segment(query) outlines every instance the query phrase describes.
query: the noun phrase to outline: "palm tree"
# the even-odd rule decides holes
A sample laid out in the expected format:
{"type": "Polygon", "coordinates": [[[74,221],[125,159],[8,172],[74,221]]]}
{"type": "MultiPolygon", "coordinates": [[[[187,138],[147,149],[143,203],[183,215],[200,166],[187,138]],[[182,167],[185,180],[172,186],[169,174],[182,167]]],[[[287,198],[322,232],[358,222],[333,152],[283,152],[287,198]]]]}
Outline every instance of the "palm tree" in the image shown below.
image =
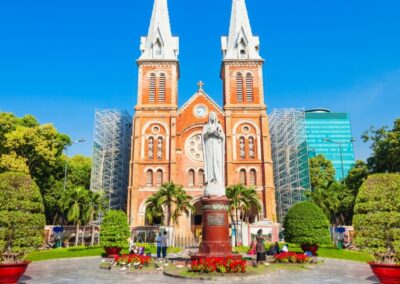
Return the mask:
{"type": "Polygon", "coordinates": [[[183,214],[189,215],[189,213],[194,211],[194,207],[191,203],[192,197],[187,195],[182,186],[174,184],[173,182],[169,182],[162,185],[157,193],[149,197],[146,201],[146,218],[149,223],[152,223],[156,218],[162,220],[163,225],[165,220],[166,226],[170,226],[172,220],[175,224],[179,217],[183,214]],[[164,215],[166,210],[166,216],[164,215]]]}
{"type": "Polygon", "coordinates": [[[226,194],[227,197],[230,201],[230,213],[231,217],[237,236],[235,239],[235,246],[237,246],[237,241],[240,237],[237,226],[239,222],[240,216],[242,215],[244,221],[245,215],[249,215],[250,211],[253,209],[260,211],[262,207],[260,201],[259,203],[258,197],[256,192],[254,188],[246,187],[242,184],[238,184],[227,187],[226,194]],[[236,221],[233,214],[233,213],[235,211],[236,221]]]}
{"type": "MultiPolygon", "coordinates": [[[[91,225],[92,229],[91,236],[91,246],[95,245],[94,244],[94,229],[93,222],[100,212],[102,212],[105,207],[105,200],[103,192],[96,192],[88,191],[88,202],[85,209],[84,215],[85,224],[87,225],[91,225]]],[[[83,233],[82,240],[83,245],[84,243],[84,236],[85,230],[83,233]]]]}
{"type": "Polygon", "coordinates": [[[74,188],[69,188],[61,198],[60,201],[60,207],[64,213],[66,213],[68,222],[73,222],[76,227],[75,240],[75,246],[79,245],[78,244],[79,227],[81,223],[84,216],[85,211],[85,207],[87,203],[88,195],[89,191],[82,187],[76,187],[74,188]]]}
{"type": "Polygon", "coordinates": [[[160,225],[163,225],[164,223],[165,216],[163,207],[164,201],[165,199],[158,194],[160,193],[157,193],[147,198],[146,202],[146,206],[145,217],[149,224],[153,224],[155,219],[160,221],[160,225]]]}

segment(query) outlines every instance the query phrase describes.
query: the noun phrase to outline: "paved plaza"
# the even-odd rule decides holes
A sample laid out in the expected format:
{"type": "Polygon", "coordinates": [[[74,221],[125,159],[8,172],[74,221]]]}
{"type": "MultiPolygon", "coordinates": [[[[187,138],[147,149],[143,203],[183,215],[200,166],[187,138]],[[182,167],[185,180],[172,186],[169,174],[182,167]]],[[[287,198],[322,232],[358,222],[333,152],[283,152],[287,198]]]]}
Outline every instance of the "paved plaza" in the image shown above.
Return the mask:
{"type": "MultiPolygon", "coordinates": [[[[112,284],[123,283],[145,283],[149,284],[154,283],[160,284],[179,283],[217,283],[221,282],[230,283],[233,281],[207,281],[183,280],[167,277],[162,274],[158,274],[136,275],[116,270],[109,271],[100,269],[99,264],[102,258],[96,257],[91,258],[69,259],[40,262],[32,263],[25,274],[20,283],[34,284],[35,283],[72,283],[76,284],[81,283],[108,283],[112,284]]],[[[238,283],[254,284],[259,283],[272,283],[276,284],[285,283],[305,283],[309,284],[314,283],[379,283],[372,273],[368,265],[362,263],[327,259],[324,264],[320,265],[315,269],[304,271],[283,271],[274,273],[256,280],[238,281],[238,283]]]]}

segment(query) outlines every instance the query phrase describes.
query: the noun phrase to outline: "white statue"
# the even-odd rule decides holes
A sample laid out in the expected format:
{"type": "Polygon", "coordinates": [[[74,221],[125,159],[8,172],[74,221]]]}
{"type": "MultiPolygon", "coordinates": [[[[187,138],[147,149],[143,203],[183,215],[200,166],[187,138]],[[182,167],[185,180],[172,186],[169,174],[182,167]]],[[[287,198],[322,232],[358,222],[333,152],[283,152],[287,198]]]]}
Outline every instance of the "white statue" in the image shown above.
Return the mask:
{"type": "Polygon", "coordinates": [[[205,181],[206,187],[204,196],[225,196],[224,162],[225,156],[225,136],[221,124],[217,120],[217,116],[215,112],[210,112],[208,123],[204,126],[202,134],[203,153],[205,165],[205,181]]]}

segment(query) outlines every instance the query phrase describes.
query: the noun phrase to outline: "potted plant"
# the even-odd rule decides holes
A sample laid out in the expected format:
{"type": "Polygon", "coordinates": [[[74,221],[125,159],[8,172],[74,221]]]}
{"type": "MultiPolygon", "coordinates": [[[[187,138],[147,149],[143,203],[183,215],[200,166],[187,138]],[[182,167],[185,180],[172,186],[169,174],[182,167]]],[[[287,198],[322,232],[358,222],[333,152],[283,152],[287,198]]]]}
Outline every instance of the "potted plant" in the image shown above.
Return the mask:
{"type": "Polygon", "coordinates": [[[357,197],[354,210],[353,225],[356,233],[355,242],[357,246],[368,251],[373,254],[376,262],[369,263],[372,270],[382,283],[400,283],[400,174],[376,174],[368,177],[366,181],[361,186],[357,197]]]}
{"type": "Polygon", "coordinates": [[[0,174],[0,283],[17,283],[26,270],[30,262],[25,260],[26,254],[42,246],[44,242],[44,229],[45,223],[44,208],[39,188],[31,178],[31,177],[22,173],[9,172],[0,174]]]}
{"type": "Polygon", "coordinates": [[[123,248],[128,246],[128,239],[130,236],[130,232],[126,214],[119,210],[109,210],[106,214],[101,225],[100,236],[101,244],[105,249],[106,253],[108,257],[114,257],[118,255],[123,248]]]}
{"type": "Polygon", "coordinates": [[[286,242],[293,243],[300,245],[303,251],[310,251],[315,256],[320,245],[326,245],[331,244],[331,241],[329,229],[329,222],[326,216],[318,206],[311,202],[302,202],[296,204],[290,208],[284,220],[284,237],[286,242]]]}

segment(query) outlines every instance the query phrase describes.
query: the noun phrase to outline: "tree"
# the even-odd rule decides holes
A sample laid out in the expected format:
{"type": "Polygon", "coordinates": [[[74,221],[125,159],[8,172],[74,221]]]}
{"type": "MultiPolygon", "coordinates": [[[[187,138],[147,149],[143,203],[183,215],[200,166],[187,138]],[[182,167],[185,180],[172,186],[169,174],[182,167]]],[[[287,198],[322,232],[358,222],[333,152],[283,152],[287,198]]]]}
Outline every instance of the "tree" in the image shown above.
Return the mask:
{"type": "MultiPolygon", "coordinates": [[[[104,196],[103,192],[96,192],[88,191],[87,203],[86,204],[84,212],[84,217],[85,225],[91,225],[92,227],[91,238],[91,244],[93,247],[94,243],[94,228],[93,223],[96,218],[99,214],[103,212],[107,205],[106,202],[107,201],[105,197],[104,196]]],[[[84,246],[84,242],[85,228],[82,235],[82,243],[84,246]]]]}
{"type": "Polygon", "coordinates": [[[68,172],[67,187],[80,186],[89,189],[90,187],[90,182],[92,162],[91,158],[80,155],[77,155],[66,159],[68,159],[68,172]]]}
{"type": "Polygon", "coordinates": [[[62,196],[60,202],[60,207],[66,216],[68,221],[73,223],[76,227],[75,240],[75,246],[77,246],[79,241],[79,227],[83,220],[85,215],[86,204],[88,203],[88,191],[82,187],[77,187],[73,188],[69,188],[62,196]]]}
{"type": "Polygon", "coordinates": [[[165,201],[163,197],[162,199],[158,194],[154,194],[147,198],[146,202],[146,206],[145,217],[148,223],[150,224],[154,224],[155,222],[159,222],[160,225],[164,225],[165,215],[163,206],[165,201]]]}
{"type": "Polygon", "coordinates": [[[363,183],[367,178],[369,174],[368,167],[368,165],[363,161],[358,160],[351,170],[349,171],[348,175],[345,180],[346,186],[353,192],[354,196],[357,196],[359,188],[360,188],[363,183]]]}
{"type": "Polygon", "coordinates": [[[354,210],[355,214],[353,219],[353,223],[356,234],[355,243],[360,247],[370,251],[378,262],[386,264],[391,264],[400,263],[400,174],[390,174],[371,174],[361,187],[356,200],[356,204],[354,210]]]}
{"type": "MultiPolygon", "coordinates": [[[[230,205],[230,213],[233,224],[236,232],[237,232],[237,236],[240,236],[237,226],[239,222],[240,217],[242,216],[242,221],[244,221],[245,216],[248,215],[251,210],[254,209],[258,212],[263,208],[257,197],[257,193],[253,188],[247,187],[241,184],[231,186],[227,187],[226,191],[226,195],[230,202],[229,207],[230,205]],[[235,211],[236,221],[233,214],[235,211]]],[[[237,238],[235,238],[235,245],[237,246],[237,238]]]]}
{"type": "Polygon", "coordinates": [[[172,220],[175,224],[181,215],[185,213],[188,216],[190,212],[194,212],[194,207],[191,203],[192,197],[187,194],[180,185],[177,185],[172,182],[168,182],[163,184],[160,188],[158,192],[154,196],[156,197],[151,197],[146,200],[146,203],[149,208],[146,208],[146,218],[151,224],[155,218],[156,219],[160,218],[164,219],[164,206],[166,209],[166,220],[165,224],[169,227],[172,220]],[[157,197],[160,200],[156,200],[157,197]]]}
{"type": "Polygon", "coordinates": [[[122,211],[118,210],[109,210],[105,215],[101,225],[101,232],[100,230],[101,238],[101,245],[107,248],[116,247],[123,248],[128,246],[128,239],[130,236],[130,232],[127,218],[126,214],[122,211]]]}
{"type": "Polygon", "coordinates": [[[329,187],[329,185],[335,181],[335,170],[331,161],[327,160],[323,155],[317,155],[309,160],[310,164],[310,173],[311,187],[312,189],[319,188],[325,188],[329,187]]]}
{"type": "Polygon", "coordinates": [[[26,253],[38,248],[43,245],[43,235],[45,223],[44,209],[40,192],[38,187],[31,177],[22,173],[8,172],[0,174],[0,262],[7,263],[14,263],[23,259],[26,253]]]}
{"type": "Polygon", "coordinates": [[[391,173],[400,172],[400,117],[394,121],[394,127],[390,130],[388,130],[388,127],[383,127],[379,129],[374,129],[373,127],[368,131],[364,133],[362,137],[365,142],[372,141],[371,149],[373,150],[373,154],[368,160],[368,166],[369,170],[375,173],[391,173]]]}
{"type": "Polygon", "coordinates": [[[331,240],[329,230],[329,221],[321,209],[312,202],[302,202],[296,204],[290,208],[284,220],[284,236],[286,242],[302,245],[316,245],[331,244],[331,240]]]}

